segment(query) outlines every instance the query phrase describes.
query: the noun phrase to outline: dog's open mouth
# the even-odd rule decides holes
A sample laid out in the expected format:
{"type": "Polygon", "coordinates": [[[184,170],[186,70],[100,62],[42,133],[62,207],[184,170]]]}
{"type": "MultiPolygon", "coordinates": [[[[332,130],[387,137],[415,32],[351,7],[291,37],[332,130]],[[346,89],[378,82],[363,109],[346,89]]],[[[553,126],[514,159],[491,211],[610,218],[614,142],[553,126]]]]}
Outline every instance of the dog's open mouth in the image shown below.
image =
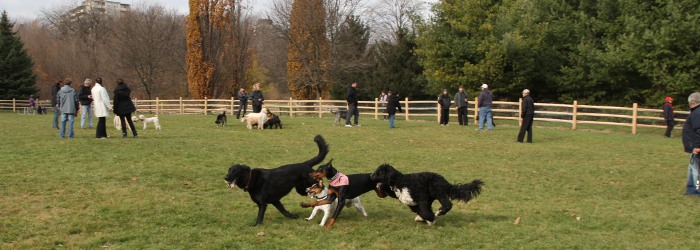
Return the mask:
{"type": "Polygon", "coordinates": [[[236,185],[235,186],[235,181],[231,181],[231,182],[226,181],[227,185],[228,185],[229,189],[234,189],[236,185]]]}
{"type": "Polygon", "coordinates": [[[380,182],[379,181],[376,185],[376,189],[379,190],[381,190],[382,183],[380,182]]]}

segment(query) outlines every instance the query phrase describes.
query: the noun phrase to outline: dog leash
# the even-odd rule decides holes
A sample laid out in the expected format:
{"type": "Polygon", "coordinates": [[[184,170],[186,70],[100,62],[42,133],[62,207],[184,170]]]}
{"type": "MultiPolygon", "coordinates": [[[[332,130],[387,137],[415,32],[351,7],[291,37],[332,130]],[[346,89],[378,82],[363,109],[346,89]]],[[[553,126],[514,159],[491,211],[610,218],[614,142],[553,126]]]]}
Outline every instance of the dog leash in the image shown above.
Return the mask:
{"type": "Polygon", "coordinates": [[[249,172],[249,176],[248,180],[244,189],[244,192],[248,192],[247,191],[249,187],[252,176],[252,168],[249,172]]]}
{"type": "Polygon", "coordinates": [[[696,184],[696,190],[700,190],[700,170],[696,164],[695,165],[698,155],[696,154],[691,154],[690,157],[690,164],[694,166],[692,167],[695,168],[696,174],[696,181],[695,186],[696,184]]]}

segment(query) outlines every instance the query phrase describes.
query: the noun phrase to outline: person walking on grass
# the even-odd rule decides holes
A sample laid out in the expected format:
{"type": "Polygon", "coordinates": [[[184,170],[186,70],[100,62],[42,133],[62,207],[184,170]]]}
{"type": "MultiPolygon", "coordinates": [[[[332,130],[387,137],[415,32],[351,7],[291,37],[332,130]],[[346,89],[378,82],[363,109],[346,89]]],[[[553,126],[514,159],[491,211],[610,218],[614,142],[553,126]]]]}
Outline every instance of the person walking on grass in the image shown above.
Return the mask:
{"type": "Polygon", "coordinates": [[[487,122],[488,130],[493,130],[492,106],[492,104],[494,97],[492,93],[489,89],[487,84],[482,84],[481,87],[482,90],[478,98],[479,116],[479,128],[476,130],[483,131],[484,127],[484,122],[487,122]]]}
{"type": "Polygon", "coordinates": [[[131,114],[136,111],[135,105],[133,103],[130,97],[130,89],[125,83],[123,79],[119,78],[117,81],[117,85],[114,92],[114,103],[113,110],[115,114],[119,116],[122,126],[122,134],[123,138],[127,138],[127,128],[126,124],[128,124],[131,129],[133,137],[137,139],[138,135],[136,129],[131,118],[131,114]]]}
{"type": "Polygon", "coordinates": [[[520,131],[517,138],[517,142],[522,143],[524,139],[526,132],[527,134],[527,143],[532,143],[532,126],[534,119],[535,109],[534,100],[530,96],[530,90],[526,89],[522,91],[523,99],[522,97],[521,122],[521,126],[520,131]]]}
{"type": "Polygon", "coordinates": [[[395,117],[397,108],[399,112],[402,112],[401,106],[398,95],[394,95],[393,96],[392,91],[388,91],[387,97],[386,110],[386,111],[388,115],[389,123],[389,128],[394,128],[395,117]]]}
{"type": "Polygon", "coordinates": [[[60,111],[58,105],[58,92],[60,91],[62,80],[56,80],[54,85],[52,86],[51,91],[51,104],[53,111],[53,124],[52,128],[58,130],[59,128],[59,123],[60,111]]]}
{"type": "Polygon", "coordinates": [[[85,80],[79,91],[78,97],[81,107],[81,124],[80,122],[81,129],[85,129],[85,121],[87,116],[89,120],[89,128],[92,129],[93,127],[93,122],[92,103],[93,101],[91,92],[91,88],[92,80],[90,79],[85,79],[85,80]]]}
{"type": "Polygon", "coordinates": [[[449,111],[451,104],[451,99],[448,93],[448,89],[443,89],[442,93],[438,98],[438,103],[440,107],[441,116],[440,117],[440,125],[443,126],[448,126],[449,118],[449,111]]]}
{"type": "Polygon", "coordinates": [[[700,197],[700,184],[699,180],[700,156],[700,109],[698,108],[700,105],[700,92],[695,92],[688,97],[688,101],[690,109],[690,113],[686,119],[682,132],[682,140],[685,152],[690,154],[690,162],[688,166],[688,174],[685,194],[700,197]]]}
{"type": "Polygon", "coordinates": [[[108,115],[108,110],[112,110],[110,103],[110,98],[107,91],[102,84],[102,79],[98,77],[95,80],[95,85],[91,91],[91,95],[93,99],[94,105],[94,114],[98,119],[96,130],[96,138],[103,139],[108,138],[106,127],[106,118],[108,115]]]}
{"type": "Polygon", "coordinates": [[[249,96],[245,89],[241,87],[238,93],[239,103],[238,111],[236,117],[237,120],[239,120],[241,115],[241,111],[243,112],[242,115],[246,116],[245,115],[245,114],[247,111],[247,105],[249,96]]]}
{"type": "Polygon", "coordinates": [[[358,104],[359,100],[357,88],[358,83],[354,82],[353,82],[348,89],[348,93],[346,98],[348,106],[348,111],[346,115],[346,127],[352,127],[350,118],[354,116],[354,126],[362,126],[358,124],[359,119],[359,115],[358,104]]]}
{"type": "Polygon", "coordinates": [[[58,95],[58,103],[59,109],[61,113],[61,126],[59,136],[61,139],[66,137],[66,124],[68,121],[68,138],[74,138],[74,131],[73,129],[75,116],[77,112],[79,106],[78,98],[75,90],[70,86],[72,82],[70,78],[64,79],[64,86],[59,90],[58,95]]]}
{"type": "Polygon", "coordinates": [[[464,90],[464,88],[461,84],[459,87],[459,91],[455,94],[454,101],[456,107],[454,108],[457,110],[458,118],[459,125],[462,125],[467,126],[468,124],[468,97],[467,93],[464,90]]]}
{"type": "Polygon", "coordinates": [[[671,137],[671,133],[676,124],[673,106],[672,107],[673,98],[669,97],[666,97],[665,100],[663,107],[663,115],[665,122],[667,126],[666,131],[664,135],[667,139],[671,137]]]}
{"type": "Polygon", "coordinates": [[[250,99],[252,100],[253,109],[253,113],[260,113],[262,109],[262,107],[264,100],[263,94],[259,83],[255,83],[253,87],[254,89],[250,95],[250,99]]]}

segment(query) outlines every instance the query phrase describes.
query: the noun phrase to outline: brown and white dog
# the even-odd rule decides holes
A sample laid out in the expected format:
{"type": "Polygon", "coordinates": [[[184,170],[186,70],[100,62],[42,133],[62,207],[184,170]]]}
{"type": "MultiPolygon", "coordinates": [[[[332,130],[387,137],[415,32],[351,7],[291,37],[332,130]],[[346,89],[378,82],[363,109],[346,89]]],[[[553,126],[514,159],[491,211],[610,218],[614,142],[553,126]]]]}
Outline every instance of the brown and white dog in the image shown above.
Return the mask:
{"type": "Polygon", "coordinates": [[[241,122],[245,122],[247,123],[247,127],[250,131],[251,130],[253,125],[257,125],[258,129],[262,130],[264,127],[265,120],[267,119],[267,115],[268,111],[267,108],[262,108],[260,113],[250,113],[246,114],[242,119],[241,117],[241,122]]]}
{"type": "MultiPolygon", "coordinates": [[[[329,195],[333,195],[335,191],[331,190],[324,186],[323,181],[318,182],[307,189],[307,194],[311,197],[315,198],[319,201],[327,199],[329,195]]],[[[323,211],[323,217],[319,225],[324,226],[331,212],[335,210],[338,202],[337,197],[332,204],[326,204],[314,207],[311,214],[308,218],[304,218],[308,221],[312,220],[319,211],[323,211]]],[[[359,196],[352,199],[348,199],[345,205],[346,207],[355,206],[357,210],[361,213],[366,217],[368,216],[365,210],[360,201],[360,197],[359,196]]]]}

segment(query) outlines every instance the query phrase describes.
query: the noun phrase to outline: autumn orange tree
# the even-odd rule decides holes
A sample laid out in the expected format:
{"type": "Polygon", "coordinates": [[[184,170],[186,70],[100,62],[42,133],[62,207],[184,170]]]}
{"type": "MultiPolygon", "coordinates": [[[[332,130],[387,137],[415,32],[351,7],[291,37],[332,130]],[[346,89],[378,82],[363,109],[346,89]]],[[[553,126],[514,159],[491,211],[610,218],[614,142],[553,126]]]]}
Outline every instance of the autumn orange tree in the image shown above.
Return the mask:
{"type": "Polygon", "coordinates": [[[316,99],[320,97],[328,95],[328,67],[329,49],[326,34],[326,27],[324,5],[324,0],[295,0],[290,14],[288,48],[287,79],[289,88],[292,96],[298,99],[316,99]]]}

